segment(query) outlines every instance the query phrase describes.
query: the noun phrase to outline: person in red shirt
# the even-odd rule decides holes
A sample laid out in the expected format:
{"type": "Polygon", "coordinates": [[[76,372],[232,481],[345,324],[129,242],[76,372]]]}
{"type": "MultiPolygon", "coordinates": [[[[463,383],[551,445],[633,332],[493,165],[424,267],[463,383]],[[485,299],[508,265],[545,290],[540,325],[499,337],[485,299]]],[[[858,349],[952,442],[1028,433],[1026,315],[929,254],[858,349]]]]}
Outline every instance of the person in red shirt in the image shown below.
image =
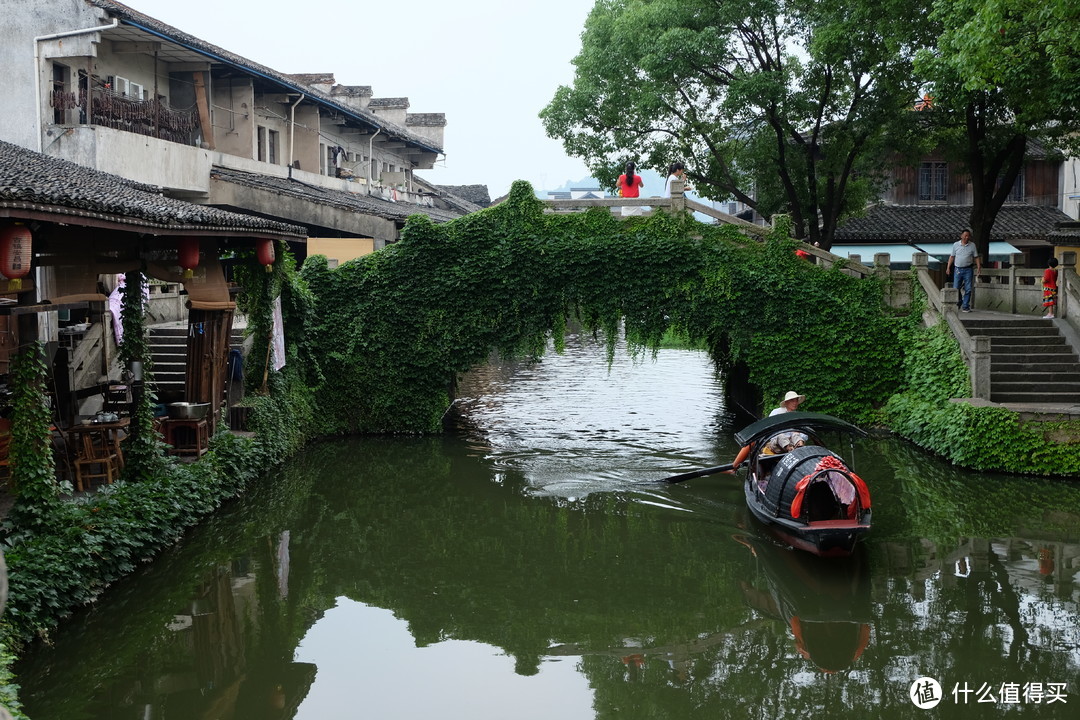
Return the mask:
{"type": "Polygon", "coordinates": [[[1053,319],[1055,311],[1058,291],[1058,273],[1057,269],[1058,261],[1056,257],[1050,257],[1047,269],[1045,269],[1042,282],[1043,288],[1043,305],[1046,311],[1043,319],[1053,319]]]}
{"type": "MultiPolygon", "coordinates": [[[[640,189],[643,185],[643,181],[641,177],[635,173],[636,167],[635,163],[631,161],[626,164],[624,174],[620,175],[618,182],[618,188],[620,192],[620,196],[624,198],[638,198],[640,195],[640,189]]],[[[623,206],[620,213],[624,216],[637,215],[642,215],[644,208],[641,206],[623,206]]]]}

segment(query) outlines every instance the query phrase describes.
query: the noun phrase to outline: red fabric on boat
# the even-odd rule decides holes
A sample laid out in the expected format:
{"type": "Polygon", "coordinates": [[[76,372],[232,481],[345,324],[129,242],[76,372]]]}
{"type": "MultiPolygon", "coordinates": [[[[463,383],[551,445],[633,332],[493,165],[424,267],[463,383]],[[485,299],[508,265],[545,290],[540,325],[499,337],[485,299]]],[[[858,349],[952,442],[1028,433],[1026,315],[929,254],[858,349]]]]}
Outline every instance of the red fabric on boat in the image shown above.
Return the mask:
{"type": "Polygon", "coordinates": [[[822,471],[831,470],[840,470],[845,472],[850,478],[858,493],[862,509],[870,509],[871,501],[868,488],[863,480],[843,464],[837,457],[831,455],[823,457],[813,470],[802,478],[796,485],[796,493],[790,505],[790,513],[792,518],[798,518],[800,513],[805,491],[811,480],[822,471]]]}

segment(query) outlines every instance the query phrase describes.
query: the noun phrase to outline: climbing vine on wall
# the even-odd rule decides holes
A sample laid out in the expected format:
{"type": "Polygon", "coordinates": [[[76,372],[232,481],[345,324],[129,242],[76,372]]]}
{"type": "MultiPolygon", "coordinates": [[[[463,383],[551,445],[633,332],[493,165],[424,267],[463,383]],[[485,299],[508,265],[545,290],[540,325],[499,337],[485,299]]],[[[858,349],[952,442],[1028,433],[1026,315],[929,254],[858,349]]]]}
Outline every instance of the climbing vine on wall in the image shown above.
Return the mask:
{"type": "Polygon", "coordinates": [[[29,530],[43,527],[62,489],[56,480],[55,463],[51,445],[51,419],[49,405],[45,393],[47,369],[44,359],[44,349],[41,343],[33,343],[22,350],[11,362],[11,384],[13,392],[14,412],[21,420],[13,424],[10,454],[13,482],[17,489],[16,502],[8,519],[8,525],[29,530]]]}
{"type": "Polygon", "coordinates": [[[437,432],[457,375],[486,360],[491,352],[538,358],[552,342],[557,351],[571,318],[607,340],[609,355],[622,333],[634,353],[657,347],[670,328],[710,348],[719,366],[742,359],[754,369],[751,378],[771,397],[795,386],[812,397],[807,408],[865,420],[901,381],[896,321],[885,311],[878,281],[856,279],[836,270],[824,270],[797,258],[783,225],[764,243],[746,238],[729,226],[705,226],[691,219],[663,214],[623,222],[602,208],[575,214],[546,214],[527,183],[518,182],[502,204],[439,226],[422,216],[410,217],[399,242],[381,251],[333,269],[320,257],[311,257],[300,272],[316,304],[304,334],[305,354],[317,362],[322,379],[315,389],[324,424],[335,432],[437,432]]]}
{"type": "Polygon", "coordinates": [[[126,480],[145,480],[155,478],[163,472],[166,460],[164,447],[153,427],[153,411],[154,399],[146,389],[153,386],[153,367],[147,328],[145,324],[145,279],[139,270],[127,272],[121,300],[121,316],[124,332],[119,348],[119,358],[125,368],[141,366],[143,378],[141,387],[136,380],[128,435],[123,442],[125,461],[123,475],[126,480]]]}

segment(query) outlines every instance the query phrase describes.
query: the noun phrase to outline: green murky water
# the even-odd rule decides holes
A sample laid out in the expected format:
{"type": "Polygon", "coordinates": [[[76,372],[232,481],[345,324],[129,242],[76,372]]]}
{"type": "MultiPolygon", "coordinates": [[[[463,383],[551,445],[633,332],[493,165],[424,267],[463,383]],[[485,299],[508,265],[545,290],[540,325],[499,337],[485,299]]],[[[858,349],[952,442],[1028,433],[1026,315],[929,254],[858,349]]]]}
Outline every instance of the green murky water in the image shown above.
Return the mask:
{"type": "Polygon", "coordinates": [[[609,372],[601,351],[584,340],[538,364],[486,368],[463,385],[454,432],[435,439],[365,438],[316,444],[142,571],[111,589],[97,606],[76,616],[17,667],[26,712],[32,720],[439,718],[464,720],[634,718],[910,718],[1074,718],[1080,699],[1080,485],[961,472],[896,440],[872,439],[857,445],[857,467],[873,492],[875,529],[863,552],[848,561],[823,563],[775,544],[748,516],[737,479],[724,474],[670,486],[656,482],[666,475],[725,462],[734,456],[733,421],[704,354],[669,350],[635,364],[621,353],[609,372]],[[940,705],[920,710],[908,694],[921,677],[936,679],[941,690],[920,683],[915,699],[940,705]]]}

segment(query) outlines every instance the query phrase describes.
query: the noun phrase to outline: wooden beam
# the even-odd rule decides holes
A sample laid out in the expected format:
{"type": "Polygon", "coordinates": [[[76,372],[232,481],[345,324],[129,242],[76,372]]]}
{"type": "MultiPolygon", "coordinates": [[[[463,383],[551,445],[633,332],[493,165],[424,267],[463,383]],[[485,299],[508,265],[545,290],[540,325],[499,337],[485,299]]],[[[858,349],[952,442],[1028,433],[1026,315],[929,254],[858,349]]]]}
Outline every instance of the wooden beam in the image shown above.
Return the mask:
{"type": "Polygon", "coordinates": [[[209,149],[215,150],[214,135],[209,108],[209,102],[207,90],[202,72],[194,72],[193,77],[196,99],[201,127],[203,131],[203,138],[209,149]]]}
{"type": "Polygon", "coordinates": [[[113,52],[118,54],[125,53],[142,53],[151,54],[161,49],[162,42],[132,42],[112,41],[112,48],[113,52]]]}

